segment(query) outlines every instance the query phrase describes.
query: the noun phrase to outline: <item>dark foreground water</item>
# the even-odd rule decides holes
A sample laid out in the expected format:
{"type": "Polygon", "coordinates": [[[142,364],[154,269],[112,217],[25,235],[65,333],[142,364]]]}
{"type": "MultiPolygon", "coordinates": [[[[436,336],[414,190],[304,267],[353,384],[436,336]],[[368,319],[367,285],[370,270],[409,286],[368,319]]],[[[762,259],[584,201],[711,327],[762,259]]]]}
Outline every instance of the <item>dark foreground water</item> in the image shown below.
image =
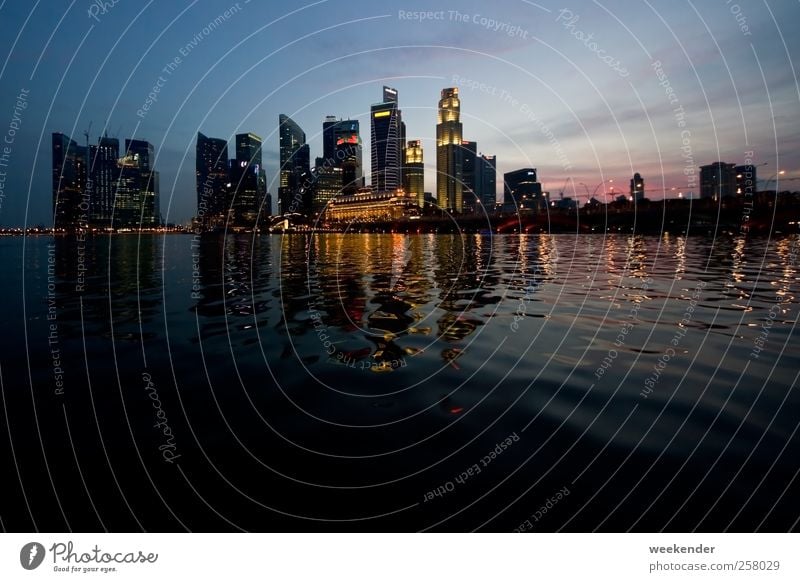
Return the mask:
{"type": "Polygon", "coordinates": [[[62,238],[1,238],[0,259],[3,264],[0,447],[3,474],[2,528],[9,530],[479,530],[588,531],[786,530],[798,528],[800,482],[798,301],[798,238],[567,236],[326,235],[221,238],[116,236],[85,241],[62,238]]]}

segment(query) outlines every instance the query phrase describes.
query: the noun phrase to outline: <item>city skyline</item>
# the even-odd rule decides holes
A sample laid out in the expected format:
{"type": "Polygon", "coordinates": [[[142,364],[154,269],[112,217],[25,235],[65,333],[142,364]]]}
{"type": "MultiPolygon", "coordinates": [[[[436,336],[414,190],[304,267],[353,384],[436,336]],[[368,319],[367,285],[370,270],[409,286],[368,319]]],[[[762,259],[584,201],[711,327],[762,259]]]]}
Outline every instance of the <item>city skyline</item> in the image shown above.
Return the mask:
{"type": "MultiPolygon", "coordinates": [[[[359,121],[365,136],[370,106],[382,85],[397,88],[409,139],[419,139],[428,153],[424,190],[435,193],[434,175],[436,97],[442,87],[458,87],[464,103],[462,121],[466,137],[499,159],[498,174],[525,167],[537,167],[545,190],[555,191],[570,177],[575,185],[614,178],[620,191],[636,171],[646,177],[651,199],[687,188],[683,169],[717,162],[744,164],[745,152],[752,151],[764,182],[782,169],[786,179],[798,176],[797,81],[789,58],[799,41],[779,35],[759,34],[787,14],[781,3],[748,10],[744,32],[727,6],[648,7],[580,2],[569,9],[520,3],[489,7],[477,2],[463,2],[457,10],[442,2],[401,6],[356,2],[338,8],[334,20],[323,16],[325,2],[300,6],[291,12],[245,3],[192,8],[162,7],[154,14],[120,3],[96,20],[79,11],[29,19],[24,7],[6,6],[0,27],[7,44],[15,37],[44,50],[16,56],[3,64],[1,97],[10,120],[22,89],[27,98],[11,156],[0,226],[49,223],[49,134],[60,131],[79,142],[92,121],[95,135],[124,135],[154,144],[155,166],[161,171],[162,210],[165,220],[182,224],[196,212],[194,141],[197,131],[233,142],[235,134],[252,131],[263,137],[267,186],[277,211],[278,176],[277,115],[285,112],[307,131],[311,151],[322,152],[322,122],[328,114],[359,121]],[[144,54],[124,54],[115,44],[125,33],[155,42],[144,54]],[[46,42],[62,15],[57,47],[46,42]],[[518,27],[488,28],[488,19],[518,27]],[[619,62],[598,60],[600,49],[619,62]],[[292,51],[293,43],[303,38],[303,52],[292,51]],[[260,41],[263,45],[254,55],[245,51],[260,41]],[[430,20],[414,15],[420,10],[431,11],[430,20]],[[269,79],[252,73],[269,70],[269,79]]],[[[370,175],[370,155],[363,156],[364,175],[370,175]]]]}

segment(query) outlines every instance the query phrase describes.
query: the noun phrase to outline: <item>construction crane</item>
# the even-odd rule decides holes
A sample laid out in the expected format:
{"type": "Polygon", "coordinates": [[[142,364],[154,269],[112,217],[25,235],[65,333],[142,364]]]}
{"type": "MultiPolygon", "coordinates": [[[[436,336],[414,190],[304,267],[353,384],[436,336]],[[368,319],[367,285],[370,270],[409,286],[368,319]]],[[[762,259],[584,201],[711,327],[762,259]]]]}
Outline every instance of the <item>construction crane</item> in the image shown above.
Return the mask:
{"type": "Polygon", "coordinates": [[[567,177],[565,181],[563,186],[562,187],[559,195],[561,200],[562,199],[564,198],[564,193],[569,182],[571,178],[567,177]]]}
{"type": "Polygon", "coordinates": [[[90,133],[93,122],[90,120],[88,127],[83,133],[85,137],[86,141],[87,171],[91,172],[93,167],[92,165],[90,143],[90,133]]]}

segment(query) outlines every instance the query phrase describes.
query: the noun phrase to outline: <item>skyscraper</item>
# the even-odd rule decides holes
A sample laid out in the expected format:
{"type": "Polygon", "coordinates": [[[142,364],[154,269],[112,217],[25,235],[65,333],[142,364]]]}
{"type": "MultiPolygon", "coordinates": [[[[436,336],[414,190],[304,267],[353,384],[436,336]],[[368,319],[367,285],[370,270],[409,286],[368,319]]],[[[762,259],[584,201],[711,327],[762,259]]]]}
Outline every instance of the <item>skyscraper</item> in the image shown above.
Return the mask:
{"type": "Polygon", "coordinates": [[[71,229],[82,226],[86,226],[89,218],[89,194],[86,190],[87,169],[86,164],[86,148],[80,146],[67,136],[61,133],[52,133],[52,195],[54,227],[59,227],[71,229]]]}
{"type": "Polygon", "coordinates": [[[423,148],[421,140],[412,140],[407,143],[405,158],[405,165],[403,170],[404,182],[404,187],[406,194],[415,200],[420,208],[425,207],[424,176],[424,169],[423,148]]]}
{"type": "Polygon", "coordinates": [[[476,186],[476,196],[480,203],[483,207],[485,212],[493,212],[496,205],[496,173],[497,161],[496,156],[479,155],[476,159],[476,176],[475,180],[476,186]]]}
{"type": "Polygon", "coordinates": [[[401,116],[401,112],[398,108],[398,95],[395,89],[383,86],[383,102],[371,105],[371,163],[372,179],[371,183],[373,191],[378,192],[397,190],[401,185],[403,147],[401,143],[404,131],[401,116]]]}
{"type": "Polygon", "coordinates": [[[464,212],[473,212],[476,208],[477,201],[476,188],[477,143],[473,141],[462,141],[462,178],[463,182],[462,189],[463,208],[464,212]]]}
{"type": "Polygon", "coordinates": [[[341,177],[342,181],[341,187],[342,193],[351,194],[363,187],[362,152],[362,145],[360,135],[359,120],[342,120],[333,129],[335,166],[342,169],[341,177]]]}
{"type": "Polygon", "coordinates": [[[158,226],[160,222],[159,199],[159,175],[152,168],[154,153],[153,145],[146,141],[125,139],[125,155],[118,160],[116,176],[114,214],[113,227],[118,228],[137,228],[158,226]]]}
{"type": "Polygon", "coordinates": [[[632,201],[638,202],[643,200],[645,196],[644,195],[645,188],[643,179],[639,173],[637,172],[630,181],[630,197],[632,201]]]}
{"type": "Polygon", "coordinates": [[[327,163],[329,165],[334,164],[334,160],[336,141],[334,131],[340,120],[334,116],[327,116],[323,123],[323,164],[327,163]]]}
{"type": "Polygon", "coordinates": [[[203,228],[215,226],[223,226],[227,215],[227,208],[226,204],[228,176],[228,148],[227,141],[223,139],[210,138],[199,132],[197,135],[196,154],[197,215],[203,228]]]}
{"type": "Polygon", "coordinates": [[[311,201],[311,214],[315,218],[325,211],[330,203],[334,198],[342,193],[343,175],[343,168],[327,164],[314,168],[311,172],[311,180],[306,187],[310,193],[311,201]]]}
{"type": "Polygon", "coordinates": [[[726,197],[734,196],[736,191],[736,165],[719,161],[712,164],[700,167],[700,194],[701,198],[711,199],[718,201],[726,197]]]}
{"type": "Polygon", "coordinates": [[[99,141],[97,146],[89,146],[89,179],[91,183],[91,199],[90,220],[99,226],[108,227],[112,226],[112,221],[114,209],[114,200],[119,168],[118,163],[119,157],[119,139],[103,136],[99,141]]]}
{"type": "Polygon", "coordinates": [[[285,214],[291,212],[302,212],[307,203],[303,198],[304,193],[300,191],[304,178],[309,172],[310,158],[310,153],[307,147],[297,155],[300,150],[306,145],[306,136],[298,124],[286,115],[280,114],[279,120],[280,170],[279,195],[279,214],[285,214]]]}
{"type": "Polygon", "coordinates": [[[462,161],[462,125],[460,121],[460,102],[458,88],[446,88],[442,90],[438,108],[438,122],[436,130],[437,146],[437,201],[440,208],[452,212],[461,212],[463,208],[462,187],[463,176],[462,161]]]}
{"type": "Polygon", "coordinates": [[[232,221],[234,226],[248,228],[255,228],[266,192],[266,179],[265,172],[262,168],[262,141],[260,137],[252,133],[236,134],[236,158],[231,171],[231,186],[233,194],[229,206],[232,211],[232,221]]]}

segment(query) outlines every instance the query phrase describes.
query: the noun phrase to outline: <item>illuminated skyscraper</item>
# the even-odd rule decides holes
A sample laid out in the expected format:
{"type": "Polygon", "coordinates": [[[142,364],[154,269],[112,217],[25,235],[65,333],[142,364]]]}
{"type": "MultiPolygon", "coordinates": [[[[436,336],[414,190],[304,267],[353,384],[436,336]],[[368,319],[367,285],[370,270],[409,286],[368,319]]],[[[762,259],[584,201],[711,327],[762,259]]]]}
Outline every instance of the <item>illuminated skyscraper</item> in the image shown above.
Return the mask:
{"type": "Polygon", "coordinates": [[[495,208],[496,202],[497,161],[496,156],[479,155],[476,159],[476,196],[483,208],[485,212],[493,212],[495,208]]]}
{"type": "Polygon", "coordinates": [[[372,190],[376,192],[391,191],[398,189],[402,183],[403,146],[402,142],[404,130],[401,117],[401,112],[398,108],[398,97],[397,90],[383,86],[383,102],[371,106],[371,152],[372,190]]]}
{"type": "Polygon", "coordinates": [[[404,187],[407,195],[414,199],[421,208],[425,206],[424,177],[424,169],[423,148],[421,140],[413,140],[408,142],[405,149],[406,155],[406,161],[403,174],[404,178],[404,187]]]}
{"type": "Polygon", "coordinates": [[[359,120],[341,120],[333,129],[335,166],[342,169],[341,177],[342,181],[341,189],[344,194],[351,194],[356,192],[364,186],[362,164],[362,145],[359,130],[359,120]]]}
{"type": "Polygon", "coordinates": [[[471,212],[475,211],[477,203],[476,167],[477,165],[477,143],[474,141],[462,141],[462,177],[463,183],[462,190],[463,212],[471,212]]]}
{"type": "Polygon", "coordinates": [[[334,131],[337,125],[341,121],[334,116],[327,116],[323,123],[323,159],[321,163],[330,165],[334,159],[336,142],[334,131]]]}
{"type": "Polygon", "coordinates": [[[159,192],[159,175],[152,167],[154,156],[154,146],[147,141],[127,139],[125,143],[125,155],[117,161],[114,214],[113,227],[120,228],[154,227],[160,225],[159,192]]]}
{"type": "Polygon", "coordinates": [[[437,201],[440,208],[447,211],[460,213],[463,209],[462,182],[463,178],[462,144],[463,138],[463,130],[460,121],[460,102],[458,88],[444,88],[441,93],[438,110],[438,122],[436,130],[437,148],[437,201]]]}
{"type": "Polygon", "coordinates": [[[99,139],[98,146],[89,146],[89,178],[91,182],[91,199],[90,220],[97,225],[106,227],[111,225],[112,217],[114,210],[114,199],[119,168],[118,161],[120,157],[119,150],[119,140],[105,136],[99,139]]]}
{"type": "Polygon", "coordinates": [[[226,205],[228,176],[228,145],[226,140],[222,139],[210,138],[198,131],[196,147],[196,178],[197,200],[197,215],[203,227],[213,226],[223,226],[227,213],[226,205]]]}
{"type": "Polygon", "coordinates": [[[232,196],[228,206],[231,210],[233,226],[248,228],[255,228],[266,193],[266,176],[262,166],[262,141],[260,137],[252,133],[236,134],[236,158],[230,170],[232,196]]]}
{"type": "Polygon", "coordinates": [[[61,133],[52,133],[52,194],[54,226],[71,229],[85,225],[88,221],[88,193],[86,189],[87,168],[86,163],[86,148],[80,146],[67,136],[61,133]],[[82,203],[86,211],[81,210],[82,203]]]}
{"type": "Polygon", "coordinates": [[[280,164],[279,205],[279,214],[285,214],[291,212],[303,212],[306,208],[308,201],[303,199],[304,194],[301,190],[302,184],[309,171],[310,159],[309,147],[303,148],[306,144],[306,136],[298,124],[286,115],[280,114],[279,120],[280,164]]]}

